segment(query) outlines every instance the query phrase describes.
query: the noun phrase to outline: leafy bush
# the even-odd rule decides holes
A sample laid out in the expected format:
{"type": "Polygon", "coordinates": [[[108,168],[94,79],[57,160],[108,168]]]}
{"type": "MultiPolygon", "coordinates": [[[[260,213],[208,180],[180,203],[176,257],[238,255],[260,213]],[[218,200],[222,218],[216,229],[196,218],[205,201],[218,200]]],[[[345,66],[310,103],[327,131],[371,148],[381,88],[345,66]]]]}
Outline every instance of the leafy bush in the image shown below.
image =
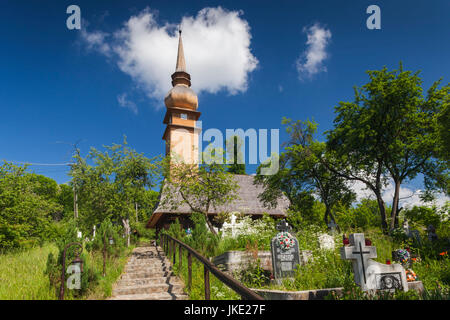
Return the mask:
{"type": "Polygon", "coordinates": [[[48,241],[52,241],[58,234],[58,228],[52,224],[53,218],[57,213],[62,211],[62,206],[58,203],[57,198],[58,187],[55,181],[49,178],[39,175],[28,173],[26,166],[16,166],[10,163],[4,163],[0,168],[0,251],[10,250],[14,248],[28,248],[48,241]]]}
{"type": "Polygon", "coordinates": [[[270,246],[271,240],[277,232],[275,227],[276,223],[274,219],[267,214],[264,214],[262,218],[253,220],[248,216],[243,217],[240,221],[241,225],[241,229],[237,236],[233,237],[229,234],[225,234],[218,244],[217,255],[230,250],[243,250],[249,247],[253,247],[259,250],[270,250],[270,246]]]}
{"type": "Polygon", "coordinates": [[[436,228],[440,227],[442,222],[448,218],[448,209],[446,206],[440,209],[435,206],[431,207],[423,206],[414,206],[414,207],[405,211],[404,215],[406,219],[412,223],[412,225],[416,224],[420,226],[426,227],[431,224],[436,228]]]}
{"type": "Polygon", "coordinates": [[[243,284],[248,287],[255,288],[259,288],[266,285],[270,283],[270,273],[263,269],[260,265],[260,260],[256,259],[248,263],[248,265],[238,271],[235,275],[239,280],[243,284]]]}
{"type": "Polygon", "coordinates": [[[101,224],[97,231],[93,241],[87,243],[85,248],[89,251],[103,251],[105,246],[108,255],[117,257],[121,255],[124,251],[126,247],[126,239],[121,235],[123,234],[121,226],[114,226],[111,222],[109,218],[106,218],[101,224]],[[113,240],[113,244],[111,245],[109,240],[113,240]]]}
{"type": "MultiPolygon", "coordinates": [[[[66,245],[72,242],[81,242],[77,237],[77,229],[75,220],[71,220],[67,223],[65,231],[61,237],[55,242],[58,249],[58,256],[56,259],[52,252],[48,255],[47,262],[47,266],[44,274],[48,275],[51,284],[54,288],[58,297],[59,294],[59,289],[61,284],[60,280],[64,249],[66,245]]],[[[83,262],[83,271],[81,274],[81,286],[80,290],[65,290],[65,295],[69,297],[79,297],[85,294],[88,290],[89,286],[94,286],[98,280],[98,274],[87,262],[87,254],[83,251],[80,256],[80,258],[83,262]]],[[[78,248],[77,246],[70,246],[66,252],[66,271],[71,262],[76,257],[75,253],[78,248]]],[[[67,280],[70,274],[66,273],[65,278],[67,280]]]]}
{"type": "Polygon", "coordinates": [[[138,243],[141,239],[149,240],[155,238],[155,230],[146,228],[146,221],[142,222],[133,222],[131,226],[132,230],[136,232],[131,233],[133,234],[133,238],[132,239],[134,243],[138,243]]]}
{"type": "MultiPolygon", "coordinates": [[[[206,219],[204,215],[200,213],[193,213],[190,217],[194,224],[191,235],[184,238],[185,243],[193,248],[203,255],[207,257],[211,257],[216,255],[219,241],[219,236],[214,235],[208,228],[206,223],[206,219]]],[[[176,226],[175,229],[177,233],[179,233],[178,237],[184,236],[184,232],[180,226],[176,226]]]]}

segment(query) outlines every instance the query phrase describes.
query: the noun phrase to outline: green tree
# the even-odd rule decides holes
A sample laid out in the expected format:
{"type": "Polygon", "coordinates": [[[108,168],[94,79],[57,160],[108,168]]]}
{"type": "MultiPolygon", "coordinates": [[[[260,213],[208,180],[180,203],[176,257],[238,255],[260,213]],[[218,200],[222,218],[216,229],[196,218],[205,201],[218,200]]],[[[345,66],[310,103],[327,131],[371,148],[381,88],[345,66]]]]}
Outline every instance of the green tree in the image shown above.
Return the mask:
{"type": "Polygon", "coordinates": [[[394,192],[390,217],[390,227],[391,231],[398,223],[398,207],[401,184],[413,179],[420,173],[429,179],[424,182],[428,184],[444,174],[446,169],[437,156],[436,118],[443,103],[448,97],[449,85],[439,89],[440,80],[435,82],[424,97],[419,72],[404,71],[401,63],[399,70],[388,71],[386,67],[380,70],[367,71],[370,81],[360,88],[355,87],[355,98],[353,102],[340,102],[336,109],[335,128],[328,132],[328,149],[340,161],[340,170],[328,163],[329,169],[349,180],[363,182],[376,196],[382,219],[382,229],[387,230],[385,206],[382,196],[382,189],[390,178],[394,184],[394,192]]]}
{"type": "Polygon", "coordinates": [[[58,193],[57,198],[57,202],[62,206],[63,210],[62,217],[68,218],[72,218],[73,217],[74,205],[74,198],[73,187],[70,186],[66,184],[60,184],[58,193]]]}
{"type": "Polygon", "coordinates": [[[27,166],[16,166],[11,163],[4,162],[0,167],[0,249],[10,249],[16,247],[31,245],[50,239],[52,235],[52,218],[54,214],[62,209],[46,191],[48,180],[39,178],[33,174],[27,173],[27,166]],[[37,191],[41,191],[40,195],[37,191]]]}
{"type": "Polygon", "coordinates": [[[216,234],[211,219],[208,215],[210,209],[225,205],[233,201],[237,198],[237,191],[239,187],[232,174],[227,172],[223,162],[223,150],[209,148],[203,154],[203,164],[199,165],[186,163],[174,156],[168,156],[162,162],[162,166],[165,179],[163,183],[162,194],[160,202],[161,206],[169,207],[174,210],[183,204],[187,204],[192,211],[203,214],[210,230],[214,234],[216,234]]]}
{"type": "Polygon", "coordinates": [[[245,161],[242,150],[243,142],[239,136],[236,135],[229,138],[226,142],[226,148],[228,155],[228,159],[227,163],[229,164],[227,171],[233,174],[240,174],[245,175],[246,173],[245,165],[245,161]]]}
{"type": "Polygon", "coordinates": [[[136,204],[143,199],[147,188],[154,187],[157,181],[159,170],[155,161],[157,157],[150,159],[128,147],[125,138],[122,145],[114,145],[105,147],[106,151],[102,152],[92,147],[86,158],[81,157],[78,151],[75,156],[76,164],[72,166],[70,174],[73,178],[72,183],[76,186],[79,197],[81,223],[86,230],[90,230],[92,226],[97,225],[108,217],[114,223],[121,223],[127,236],[127,244],[130,244],[130,219],[136,220],[136,204]],[[93,166],[87,163],[92,160],[93,166]]]}
{"type": "Polygon", "coordinates": [[[285,192],[293,204],[304,203],[305,195],[317,195],[325,206],[324,223],[328,224],[330,220],[336,221],[332,212],[333,207],[338,203],[349,205],[355,199],[355,195],[347,186],[343,177],[329,170],[320,160],[326,158],[329,162],[330,154],[326,153],[326,148],[325,143],[314,140],[314,135],[317,129],[317,123],[309,121],[293,121],[284,117],[282,123],[288,126],[286,130],[290,137],[288,141],[284,144],[286,151],[281,155],[280,168],[279,172],[274,175],[257,175],[255,179],[257,183],[262,183],[265,189],[260,197],[263,202],[274,206],[281,192],[285,192]]]}

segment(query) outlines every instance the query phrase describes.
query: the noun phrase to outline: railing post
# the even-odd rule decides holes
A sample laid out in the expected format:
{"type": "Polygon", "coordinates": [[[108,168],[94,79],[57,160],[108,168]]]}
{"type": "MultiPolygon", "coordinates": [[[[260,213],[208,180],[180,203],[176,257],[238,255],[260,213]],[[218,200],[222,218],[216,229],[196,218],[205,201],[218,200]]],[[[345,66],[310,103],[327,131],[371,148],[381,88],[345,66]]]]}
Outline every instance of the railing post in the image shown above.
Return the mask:
{"type": "Polygon", "coordinates": [[[165,255],[166,253],[166,237],[167,236],[163,235],[163,249],[165,255]]]}
{"type": "Polygon", "coordinates": [[[204,266],[204,280],[205,296],[205,300],[210,300],[210,286],[209,275],[209,271],[206,266],[205,264],[204,266]]]}
{"type": "Polygon", "coordinates": [[[169,248],[170,250],[169,245],[169,240],[167,235],[165,235],[165,239],[166,247],[165,254],[168,255],[169,253],[169,248]]]}
{"type": "Polygon", "coordinates": [[[191,289],[192,279],[192,260],[191,253],[192,252],[188,251],[188,257],[187,255],[188,263],[188,286],[189,290],[191,289]]]}
{"type": "Polygon", "coordinates": [[[179,267],[180,271],[182,267],[182,247],[183,246],[179,245],[179,267]]]}
{"type": "Polygon", "coordinates": [[[176,243],[173,239],[173,266],[175,266],[176,262],[176,243]]]}

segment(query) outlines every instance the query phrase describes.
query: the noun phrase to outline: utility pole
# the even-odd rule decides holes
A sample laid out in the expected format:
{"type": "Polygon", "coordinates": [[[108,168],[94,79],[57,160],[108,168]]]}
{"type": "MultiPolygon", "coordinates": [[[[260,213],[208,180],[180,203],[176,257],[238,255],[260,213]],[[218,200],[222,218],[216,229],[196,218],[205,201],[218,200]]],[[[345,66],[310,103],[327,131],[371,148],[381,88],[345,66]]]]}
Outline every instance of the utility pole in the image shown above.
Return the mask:
{"type": "Polygon", "coordinates": [[[77,219],[78,217],[78,204],[77,191],[75,185],[75,183],[73,187],[74,199],[74,218],[77,219]]]}

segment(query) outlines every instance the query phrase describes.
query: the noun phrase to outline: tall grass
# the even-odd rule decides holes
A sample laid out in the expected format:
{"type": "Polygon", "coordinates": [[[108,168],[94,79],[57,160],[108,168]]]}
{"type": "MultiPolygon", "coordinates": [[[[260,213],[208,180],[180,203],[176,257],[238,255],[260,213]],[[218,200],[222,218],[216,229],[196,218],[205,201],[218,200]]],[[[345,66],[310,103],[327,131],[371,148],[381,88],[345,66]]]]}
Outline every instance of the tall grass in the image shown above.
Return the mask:
{"type": "MultiPolygon", "coordinates": [[[[0,255],[0,300],[53,300],[58,299],[57,292],[57,288],[50,287],[49,277],[43,273],[46,268],[47,258],[49,253],[58,254],[58,250],[55,244],[46,244],[43,246],[25,250],[6,253],[0,255]]],[[[130,246],[123,254],[118,257],[108,257],[106,264],[106,277],[102,276],[103,264],[102,252],[88,252],[86,263],[93,267],[94,271],[97,275],[97,281],[89,286],[88,293],[78,298],[68,295],[66,299],[93,299],[100,300],[111,296],[112,292],[112,286],[120,276],[128,260],[128,257],[135,246],[130,246]]]]}
{"type": "Polygon", "coordinates": [[[57,254],[57,247],[53,244],[45,244],[45,245],[27,250],[6,253],[0,255],[0,300],[52,300],[57,299],[56,292],[50,285],[48,277],[43,273],[46,267],[47,257],[50,252],[57,254]]]}
{"type": "MultiPolygon", "coordinates": [[[[182,268],[179,268],[179,260],[178,249],[177,247],[176,263],[173,267],[174,273],[182,279],[186,287],[185,291],[189,296],[190,300],[204,300],[205,296],[204,277],[204,269],[203,264],[197,261],[195,257],[192,256],[192,284],[191,289],[187,288],[188,280],[188,263],[186,250],[183,250],[182,259],[183,259],[182,268]]],[[[209,277],[210,279],[210,300],[239,300],[240,296],[213,275],[210,273],[209,277]]]]}
{"type": "Polygon", "coordinates": [[[131,253],[135,246],[131,246],[125,250],[124,254],[118,257],[108,257],[106,261],[106,275],[104,276],[102,275],[103,265],[103,258],[101,252],[90,252],[87,257],[87,261],[98,273],[98,280],[97,284],[90,289],[87,295],[84,299],[91,300],[100,300],[108,298],[112,295],[112,288],[114,284],[119,278],[122,273],[125,266],[128,261],[128,257],[131,253]]]}

